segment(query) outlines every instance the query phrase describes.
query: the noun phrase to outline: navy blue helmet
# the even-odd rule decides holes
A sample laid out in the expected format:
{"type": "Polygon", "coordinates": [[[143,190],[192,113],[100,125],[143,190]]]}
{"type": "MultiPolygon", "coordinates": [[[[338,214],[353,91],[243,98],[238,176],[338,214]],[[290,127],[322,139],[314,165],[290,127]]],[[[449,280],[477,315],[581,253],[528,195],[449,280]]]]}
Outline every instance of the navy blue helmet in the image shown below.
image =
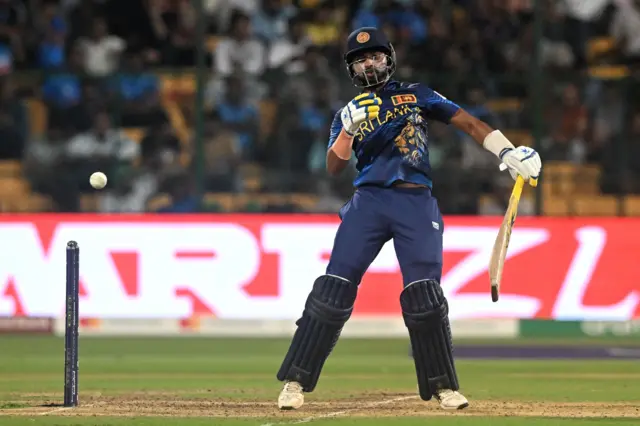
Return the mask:
{"type": "Polygon", "coordinates": [[[394,49],[383,31],[373,27],[362,27],[354,31],[348,36],[346,50],[344,57],[349,75],[356,86],[365,88],[377,86],[383,84],[389,80],[395,71],[396,67],[396,57],[394,49]],[[365,54],[371,52],[382,52],[385,56],[383,67],[373,69],[368,72],[358,73],[354,70],[354,64],[365,60],[365,54]]]}

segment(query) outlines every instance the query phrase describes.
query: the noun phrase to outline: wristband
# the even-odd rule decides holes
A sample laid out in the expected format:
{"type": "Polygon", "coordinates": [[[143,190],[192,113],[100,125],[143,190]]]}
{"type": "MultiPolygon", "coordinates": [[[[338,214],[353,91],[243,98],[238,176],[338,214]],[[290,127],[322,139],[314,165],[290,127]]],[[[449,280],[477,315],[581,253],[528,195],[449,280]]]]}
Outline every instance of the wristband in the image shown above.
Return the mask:
{"type": "Polygon", "coordinates": [[[504,136],[500,130],[495,130],[487,135],[483,143],[483,147],[487,150],[491,152],[499,158],[502,159],[505,153],[515,148],[515,146],[504,136]]]}

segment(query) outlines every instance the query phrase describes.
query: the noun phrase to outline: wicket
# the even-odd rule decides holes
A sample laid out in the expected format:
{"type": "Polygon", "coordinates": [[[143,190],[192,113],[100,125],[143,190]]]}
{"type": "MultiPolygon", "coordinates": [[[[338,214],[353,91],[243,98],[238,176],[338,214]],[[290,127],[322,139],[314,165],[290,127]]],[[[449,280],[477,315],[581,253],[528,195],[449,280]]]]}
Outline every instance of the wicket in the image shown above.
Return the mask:
{"type": "Polygon", "coordinates": [[[76,241],[68,241],[67,246],[66,269],[66,296],[65,329],[65,359],[64,382],[64,407],[75,407],[78,403],[78,368],[79,364],[78,353],[79,317],[79,247],[76,241]]]}

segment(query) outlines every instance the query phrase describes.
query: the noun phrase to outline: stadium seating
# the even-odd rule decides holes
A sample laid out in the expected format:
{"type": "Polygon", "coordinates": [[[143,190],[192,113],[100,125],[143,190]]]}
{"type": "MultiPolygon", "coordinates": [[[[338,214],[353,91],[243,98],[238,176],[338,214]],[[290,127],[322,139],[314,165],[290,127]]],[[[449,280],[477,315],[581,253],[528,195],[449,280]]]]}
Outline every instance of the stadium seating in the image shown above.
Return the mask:
{"type": "Polygon", "coordinates": [[[151,212],[155,212],[161,209],[170,205],[172,201],[170,196],[163,193],[161,193],[156,195],[147,201],[146,209],[151,212]]]}
{"type": "Polygon", "coordinates": [[[619,199],[613,196],[597,195],[582,195],[580,196],[576,196],[572,201],[574,213],[579,216],[615,216],[618,214],[620,206],[619,199]]]}
{"type": "Polygon", "coordinates": [[[640,195],[629,195],[624,198],[623,203],[623,211],[625,216],[640,217],[640,195]]]}
{"type": "Polygon", "coordinates": [[[588,73],[591,78],[595,78],[603,80],[618,80],[629,76],[630,72],[629,68],[625,66],[611,65],[602,65],[600,66],[594,66],[589,68],[588,73]]]}
{"type": "MultiPolygon", "coordinates": [[[[577,215],[594,216],[611,214],[640,215],[640,196],[629,196],[622,200],[609,196],[600,196],[600,184],[602,171],[598,165],[576,165],[565,162],[546,162],[540,190],[543,194],[544,214],[555,216],[577,215]]],[[[197,88],[195,70],[193,68],[174,71],[158,70],[160,85],[162,105],[179,139],[182,150],[180,160],[184,166],[189,166],[192,160],[193,146],[193,123],[187,110],[192,109],[197,88]]],[[[207,194],[204,201],[220,211],[230,211],[274,204],[292,204],[302,209],[311,209],[317,202],[317,197],[307,194],[292,194],[288,195],[275,193],[262,194],[266,187],[265,171],[257,164],[244,164],[240,172],[244,194],[207,194]]],[[[22,177],[22,167],[19,161],[1,161],[0,166],[0,198],[2,211],[26,211],[30,208],[49,209],[52,202],[46,197],[32,193],[28,183],[22,177]]],[[[618,80],[630,75],[629,67],[607,63],[616,50],[615,41],[610,37],[596,37],[587,42],[588,73],[590,77],[605,80],[618,80]]],[[[46,133],[48,112],[45,104],[32,92],[32,96],[26,99],[31,135],[42,135],[46,133]]],[[[526,100],[516,97],[499,97],[486,102],[486,106],[491,112],[507,117],[516,117],[522,114],[526,100]]],[[[261,138],[265,138],[274,133],[278,111],[277,101],[263,100],[259,105],[261,138]]],[[[530,130],[515,128],[502,130],[516,145],[535,145],[530,130]]],[[[149,210],[157,210],[170,204],[171,200],[167,194],[159,194],[148,202],[149,210]]],[[[463,8],[455,6],[451,11],[453,20],[459,24],[469,20],[469,13],[463,8]]],[[[143,128],[124,128],[124,133],[133,140],[140,142],[147,130],[143,128]]],[[[82,197],[81,205],[83,210],[97,211],[97,200],[94,195],[82,197]]],[[[215,51],[220,36],[210,35],[205,42],[208,51],[215,51]]],[[[23,87],[35,87],[33,77],[21,78],[23,87]]],[[[318,0],[304,0],[307,6],[315,4],[318,0]]],[[[482,196],[480,203],[489,202],[489,196],[482,196]]],[[[522,125],[514,120],[515,127],[522,125]]]]}
{"type": "Polygon", "coordinates": [[[498,113],[518,111],[522,109],[524,105],[522,100],[518,98],[499,98],[486,101],[486,107],[494,113],[498,113]]]}
{"type": "Polygon", "coordinates": [[[20,177],[22,173],[22,165],[20,161],[16,160],[4,160],[0,162],[0,178],[11,177],[20,177]]]}
{"type": "Polygon", "coordinates": [[[544,197],[542,206],[543,210],[543,214],[547,216],[567,216],[571,214],[569,203],[564,197],[544,197]]]}
{"type": "Polygon", "coordinates": [[[590,39],[587,43],[587,60],[592,63],[604,57],[610,56],[613,52],[616,46],[614,37],[597,37],[590,39]]]}
{"type": "Polygon", "coordinates": [[[47,109],[45,105],[41,100],[34,98],[29,98],[25,100],[29,118],[30,129],[30,134],[36,136],[40,136],[45,134],[47,129],[47,109]]]}
{"type": "Polygon", "coordinates": [[[98,204],[99,202],[97,194],[83,194],[80,198],[80,207],[81,211],[86,212],[98,212],[98,204]]]}

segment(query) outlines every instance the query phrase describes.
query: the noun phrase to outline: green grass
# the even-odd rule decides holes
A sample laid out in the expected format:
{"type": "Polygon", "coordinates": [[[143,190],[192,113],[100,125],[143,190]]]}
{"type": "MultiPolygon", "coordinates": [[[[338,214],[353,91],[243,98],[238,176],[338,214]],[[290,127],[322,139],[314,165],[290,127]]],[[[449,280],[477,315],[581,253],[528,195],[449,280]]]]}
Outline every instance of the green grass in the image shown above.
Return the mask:
{"type": "MultiPolygon", "coordinates": [[[[0,425],[239,425],[292,424],[303,421],[311,425],[406,426],[435,422],[444,426],[501,426],[568,425],[595,426],[640,424],[640,364],[636,361],[476,361],[462,360],[457,363],[463,391],[473,405],[467,410],[450,414],[439,410],[434,402],[423,402],[416,398],[415,375],[406,340],[342,340],[327,363],[317,390],[308,396],[304,410],[283,413],[275,409],[275,400],[281,387],[274,377],[289,341],[279,339],[131,338],[80,338],[80,408],[67,410],[50,405],[62,403],[63,367],[63,338],[2,336],[0,354],[0,425]],[[399,397],[401,401],[382,403],[399,397]]],[[[620,343],[611,339],[598,342],[604,344],[620,343]]]]}

